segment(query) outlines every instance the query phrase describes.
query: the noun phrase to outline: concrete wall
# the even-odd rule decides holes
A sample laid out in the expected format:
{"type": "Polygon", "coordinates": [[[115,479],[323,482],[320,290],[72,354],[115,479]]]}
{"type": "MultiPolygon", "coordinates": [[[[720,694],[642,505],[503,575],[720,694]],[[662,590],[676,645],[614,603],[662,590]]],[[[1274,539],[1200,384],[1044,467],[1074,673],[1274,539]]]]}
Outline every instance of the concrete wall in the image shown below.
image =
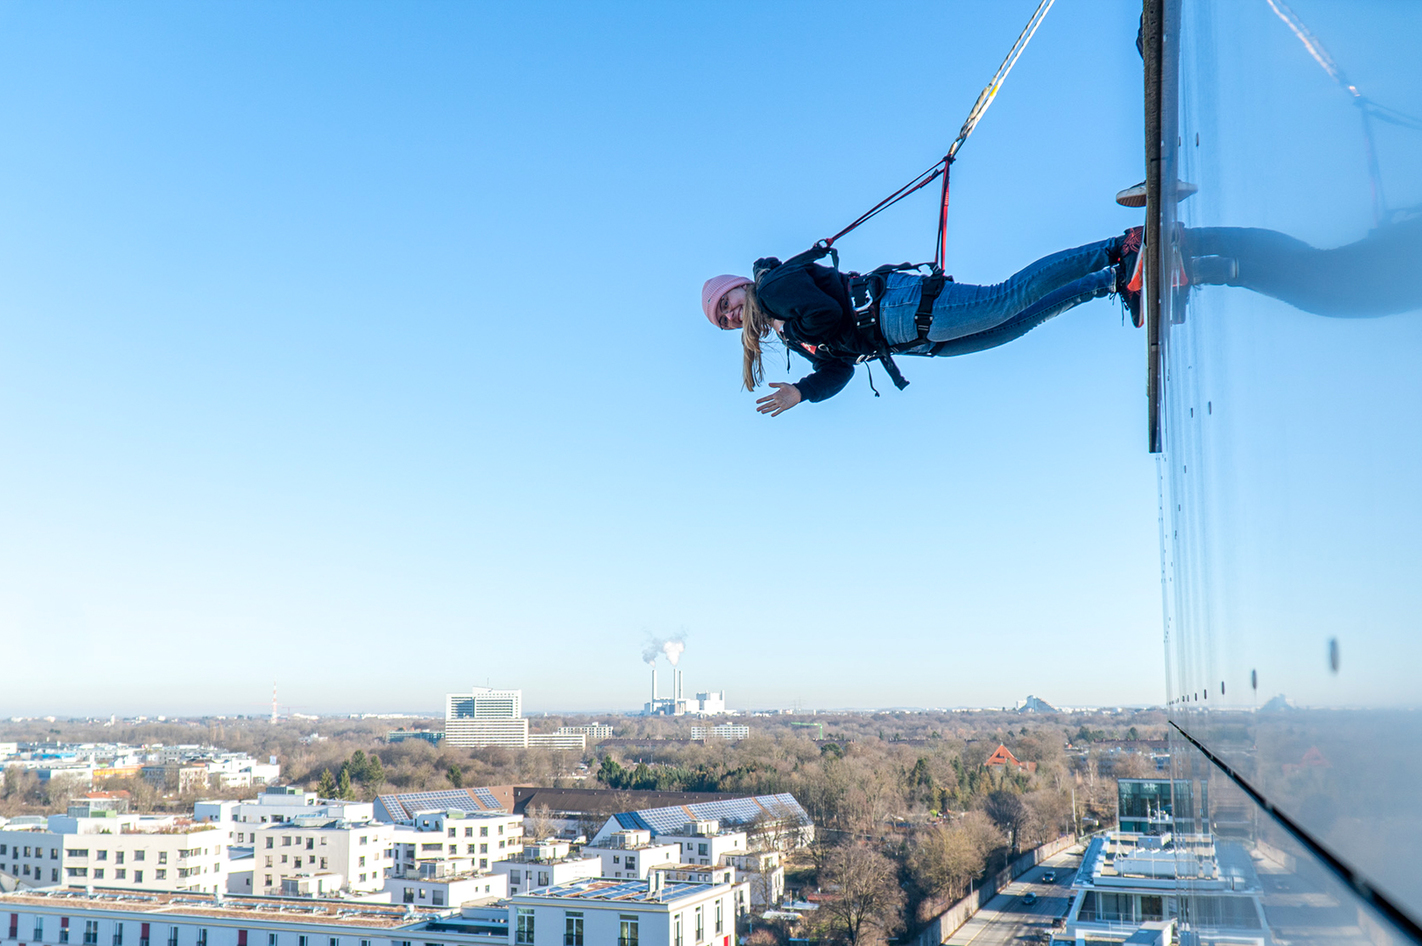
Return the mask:
{"type": "Polygon", "coordinates": [[[1077,840],[1074,835],[1065,835],[1021,855],[1007,867],[984,880],[979,888],[958,901],[932,920],[918,936],[916,946],[941,946],[987,902],[991,900],[1002,888],[1046,859],[1071,847],[1077,840]]]}

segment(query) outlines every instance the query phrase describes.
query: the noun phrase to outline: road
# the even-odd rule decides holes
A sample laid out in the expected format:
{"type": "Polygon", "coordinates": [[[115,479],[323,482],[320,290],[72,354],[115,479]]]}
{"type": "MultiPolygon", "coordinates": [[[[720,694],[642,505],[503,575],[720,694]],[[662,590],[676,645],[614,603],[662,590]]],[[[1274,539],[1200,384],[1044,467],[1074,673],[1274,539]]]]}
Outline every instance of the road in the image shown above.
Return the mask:
{"type": "Polygon", "coordinates": [[[1071,904],[1071,883],[1080,861],[1080,854],[1064,853],[1052,857],[1023,875],[1001,891],[946,941],[949,946],[1022,946],[1044,940],[1053,920],[1066,914],[1071,904]],[[1037,894],[1037,903],[1030,905],[1024,904],[1021,897],[1029,891],[1037,894]],[[1055,870],[1056,881],[1049,885],[1041,880],[1044,873],[1055,870]]]}

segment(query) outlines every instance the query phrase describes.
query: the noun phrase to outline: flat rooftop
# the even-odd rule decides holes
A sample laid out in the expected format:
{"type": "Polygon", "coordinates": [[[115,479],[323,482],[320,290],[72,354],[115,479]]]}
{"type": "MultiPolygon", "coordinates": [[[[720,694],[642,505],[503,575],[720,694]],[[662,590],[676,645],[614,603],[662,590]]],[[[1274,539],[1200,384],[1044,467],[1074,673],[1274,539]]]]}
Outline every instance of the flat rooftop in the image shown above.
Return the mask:
{"type": "Polygon", "coordinates": [[[688,896],[705,892],[710,885],[694,883],[666,883],[660,891],[652,891],[646,881],[597,879],[552,886],[528,892],[525,896],[556,898],[562,900],[571,900],[664,903],[688,896]]]}
{"type": "Polygon", "coordinates": [[[327,899],[227,896],[220,900],[213,896],[193,893],[141,892],[96,887],[93,892],[77,889],[32,890],[0,894],[0,904],[7,908],[30,906],[60,909],[75,908],[148,914],[261,919],[285,923],[338,924],[375,928],[394,929],[416,925],[448,915],[451,909],[410,909],[412,905],[398,905],[327,899]]]}

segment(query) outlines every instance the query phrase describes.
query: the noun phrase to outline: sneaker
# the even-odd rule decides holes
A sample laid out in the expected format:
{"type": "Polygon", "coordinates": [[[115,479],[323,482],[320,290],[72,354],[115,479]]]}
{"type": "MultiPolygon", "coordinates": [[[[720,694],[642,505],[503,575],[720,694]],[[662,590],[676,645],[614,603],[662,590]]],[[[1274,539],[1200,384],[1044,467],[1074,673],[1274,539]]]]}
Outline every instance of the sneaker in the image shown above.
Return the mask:
{"type": "MultiPolygon", "coordinates": [[[[1119,205],[1134,208],[1144,207],[1147,202],[1146,182],[1142,181],[1136,185],[1119,191],[1116,196],[1116,201],[1119,205]]],[[[1198,186],[1192,183],[1183,181],[1177,181],[1177,201],[1183,201],[1198,191],[1198,186]]]]}
{"type": "Polygon", "coordinates": [[[1196,257],[1188,261],[1187,269],[1191,281],[1197,285],[1228,285],[1238,277],[1238,262],[1235,258],[1221,256],[1196,257]]]}
{"type": "Polygon", "coordinates": [[[1115,267],[1115,291],[1130,312],[1133,325],[1138,328],[1143,326],[1143,318],[1141,308],[1141,289],[1143,256],[1142,251],[1143,227],[1133,227],[1125,232],[1119,250],[1120,255],[1115,267]]]}

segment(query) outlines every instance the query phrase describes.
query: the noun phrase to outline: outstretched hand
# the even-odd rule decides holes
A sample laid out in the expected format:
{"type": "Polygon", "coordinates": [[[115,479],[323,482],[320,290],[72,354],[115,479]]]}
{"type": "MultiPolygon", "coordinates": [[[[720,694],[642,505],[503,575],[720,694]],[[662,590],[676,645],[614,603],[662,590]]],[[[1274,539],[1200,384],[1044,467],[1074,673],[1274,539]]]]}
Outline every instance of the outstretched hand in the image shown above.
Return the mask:
{"type": "Polygon", "coordinates": [[[777,416],[801,402],[802,396],[798,388],[792,384],[771,382],[769,386],[775,389],[771,394],[757,400],[757,411],[772,417],[777,416]]]}

